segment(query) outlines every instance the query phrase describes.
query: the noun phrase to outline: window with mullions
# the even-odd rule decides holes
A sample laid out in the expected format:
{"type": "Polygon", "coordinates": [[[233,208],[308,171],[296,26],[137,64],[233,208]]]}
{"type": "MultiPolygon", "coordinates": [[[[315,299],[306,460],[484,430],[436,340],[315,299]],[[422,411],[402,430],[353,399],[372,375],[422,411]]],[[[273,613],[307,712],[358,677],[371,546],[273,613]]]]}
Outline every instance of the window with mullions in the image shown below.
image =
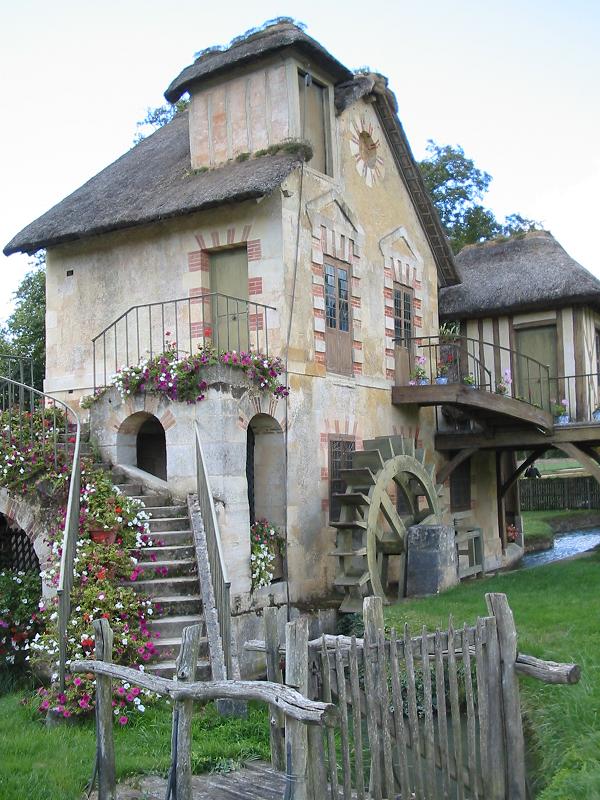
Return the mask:
{"type": "Polygon", "coordinates": [[[326,328],[327,367],[329,371],[348,375],[352,375],[352,340],[350,318],[350,272],[348,267],[327,262],[324,266],[324,284],[326,328]]]}
{"type": "Polygon", "coordinates": [[[413,335],[413,293],[411,289],[398,283],[394,283],[393,295],[394,303],[394,336],[398,344],[405,347],[409,347],[410,341],[413,335]]]}
{"type": "Polygon", "coordinates": [[[339,500],[334,495],[346,492],[346,483],[340,478],[341,470],[350,469],[352,465],[352,454],[355,449],[355,440],[348,438],[344,439],[330,439],[329,444],[329,479],[330,483],[329,510],[329,517],[330,521],[335,521],[339,520],[341,506],[339,500]]]}

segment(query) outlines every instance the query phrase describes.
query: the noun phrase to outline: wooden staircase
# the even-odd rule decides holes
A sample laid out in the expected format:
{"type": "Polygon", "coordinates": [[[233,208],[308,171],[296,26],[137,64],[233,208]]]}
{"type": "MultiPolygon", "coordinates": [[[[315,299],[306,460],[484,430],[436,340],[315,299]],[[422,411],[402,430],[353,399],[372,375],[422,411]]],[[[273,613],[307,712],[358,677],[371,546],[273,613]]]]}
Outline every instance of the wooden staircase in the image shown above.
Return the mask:
{"type": "MultiPolygon", "coordinates": [[[[187,506],[174,504],[169,494],[148,490],[140,483],[130,478],[118,467],[113,467],[112,472],[114,484],[121,492],[142,501],[149,516],[150,540],[153,544],[140,550],[139,566],[144,568],[144,572],[132,585],[135,591],[149,596],[161,608],[161,616],[149,623],[148,628],[157,637],[154,642],[158,655],[158,661],[148,664],[145,670],[158,676],[169,678],[175,674],[175,658],[180,650],[183,628],[196,624],[204,624],[203,610],[194,545],[187,506]]],[[[208,641],[204,627],[196,676],[196,680],[209,680],[211,674],[208,653],[208,641]]]]}

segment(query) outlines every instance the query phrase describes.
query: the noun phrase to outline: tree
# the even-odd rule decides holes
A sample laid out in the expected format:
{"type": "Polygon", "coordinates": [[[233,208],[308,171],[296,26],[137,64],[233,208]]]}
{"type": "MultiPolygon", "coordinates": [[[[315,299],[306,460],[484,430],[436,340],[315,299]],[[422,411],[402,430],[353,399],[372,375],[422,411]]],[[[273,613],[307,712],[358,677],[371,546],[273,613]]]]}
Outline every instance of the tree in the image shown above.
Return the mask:
{"type": "Polygon", "coordinates": [[[427,146],[428,156],[423,160],[419,164],[424,181],[450,240],[454,253],[458,252],[466,245],[539,228],[541,224],[515,213],[507,216],[503,223],[497,220],[493,212],[480,203],[489,188],[492,176],[476,167],[474,161],[466,156],[461,146],[439,145],[429,139],[427,146]]]}
{"type": "MultiPolygon", "coordinates": [[[[46,282],[45,261],[45,253],[39,252],[31,263],[32,269],[24,277],[14,294],[16,306],[14,311],[0,331],[0,348],[3,352],[13,355],[29,356],[33,363],[33,376],[35,388],[42,389],[45,372],[45,319],[46,301],[45,286],[46,282]]],[[[27,375],[25,382],[29,382],[27,375]]]]}
{"type": "Polygon", "coordinates": [[[182,98],[173,104],[169,103],[165,105],[152,108],[148,107],[146,115],[144,119],[136,123],[138,131],[134,139],[134,146],[143,140],[149,135],[159,128],[167,124],[174,118],[176,114],[187,109],[189,105],[189,98],[182,98]]]}

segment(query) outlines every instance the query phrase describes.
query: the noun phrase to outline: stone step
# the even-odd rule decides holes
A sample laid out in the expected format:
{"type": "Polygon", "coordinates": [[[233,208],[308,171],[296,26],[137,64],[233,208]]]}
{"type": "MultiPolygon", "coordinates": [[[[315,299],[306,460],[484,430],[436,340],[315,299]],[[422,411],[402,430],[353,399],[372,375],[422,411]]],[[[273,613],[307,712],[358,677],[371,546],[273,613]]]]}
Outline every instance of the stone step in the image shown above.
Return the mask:
{"type": "Polygon", "coordinates": [[[201,614],[185,614],[181,615],[164,616],[157,619],[153,619],[151,623],[148,623],[148,629],[154,634],[159,634],[160,639],[156,640],[153,639],[154,642],[159,641],[164,638],[181,637],[184,628],[195,625],[201,624],[203,628],[203,632],[205,631],[204,620],[201,614]]]}
{"type": "MultiPolygon", "coordinates": [[[[175,659],[167,661],[161,661],[144,667],[147,673],[166,678],[172,678],[176,671],[175,659]]],[[[208,659],[199,659],[196,671],[195,681],[207,681],[211,679],[211,669],[208,659]]]]}
{"type": "Polygon", "coordinates": [[[143,567],[144,572],[140,579],[145,581],[154,579],[160,577],[189,576],[196,574],[196,559],[180,559],[178,560],[158,560],[155,562],[140,562],[138,566],[143,567]],[[162,576],[161,571],[165,569],[168,571],[162,576]]]}
{"type": "Polygon", "coordinates": [[[189,519],[186,515],[185,517],[163,517],[149,520],[150,529],[153,534],[161,531],[188,530],[190,524],[189,519]]]}
{"type": "MultiPolygon", "coordinates": [[[[177,636],[154,639],[153,643],[156,650],[159,661],[168,661],[175,660],[179,654],[181,647],[181,633],[177,636]]],[[[198,655],[200,659],[208,659],[208,640],[205,636],[200,638],[198,655]]]]}
{"type": "Polygon", "coordinates": [[[139,559],[139,565],[156,563],[152,557],[156,557],[156,561],[161,560],[186,560],[195,558],[195,554],[193,544],[177,544],[173,545],[167,544],[160,546],[145,547],[140,550],[133,548],[131,552],[139,559]]]}
{"type": "Polygon", "coordinates": [[[165,595],[184,595],[197,594],[199,587],[198,575],[185,575],[183,576],[173,576],[150,578],[143,578],[127,585],[132,586],[136,592],[145,594],[153,598],[165,595]]]}
{"type": "Polygon", "coordinates": [[[153,531],[149,533],[150,539],[153,543],[153,546],[164,546],[168,547],[174,545],[185,544],[189,546],[193,546],[193,539],[191,529],[185,529],[183,530],[153,531]]]}
{"type": "Polygon", "coordinates": [[[162,508],[166,507],[171,508],[168,504],[170,499],[167,495],[151,491],[137,495],[132,495],[133,499],[141,500],[147,508],[162,508]]]}
{"type": "Polygon", "coordinates": [[[138,496],[142,493],[143,489],[141,484],[137,483],[116,483],[115,486],[122,494],[130,496],[138,496]]]}
{"type": "MultiPolygon", "coordinates": [[[[158,505],[156,506],[147,506],[148,512],[153,519],[168,518],[184,517],[186,520],[189,519],[187,506],[178,506],[158,505]]],[[[138,498],[145,502],[145,496],[141,496],[138,498]]]]}
{"type": "Polygon", "coordinates": [[[165,616],[152,621],[151,625],[160,624],[163,618],[188,616],[192,615],[197,616],[202,613],[202,600],[200,594],[195,594],[181,595],[172,593],[168,594],[166,593],[153,597],[154,603],[160,605],[162,612],[165,616]]]}

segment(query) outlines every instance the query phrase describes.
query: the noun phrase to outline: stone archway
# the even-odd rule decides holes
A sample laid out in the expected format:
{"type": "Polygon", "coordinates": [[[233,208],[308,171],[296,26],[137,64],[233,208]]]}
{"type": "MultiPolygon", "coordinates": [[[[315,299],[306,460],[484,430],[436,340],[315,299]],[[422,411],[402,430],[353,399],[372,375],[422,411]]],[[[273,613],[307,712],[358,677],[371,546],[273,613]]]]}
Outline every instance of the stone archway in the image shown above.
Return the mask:
{"type": "Polygon", "coordinates": [[[163,480],[167,480],[167,455],[165,430],[159,419],[151,413],[144,411],[133,413],[123,421],[118,431],[116,447],[118,464],[135,466],[140,469],[163,480]]]}

